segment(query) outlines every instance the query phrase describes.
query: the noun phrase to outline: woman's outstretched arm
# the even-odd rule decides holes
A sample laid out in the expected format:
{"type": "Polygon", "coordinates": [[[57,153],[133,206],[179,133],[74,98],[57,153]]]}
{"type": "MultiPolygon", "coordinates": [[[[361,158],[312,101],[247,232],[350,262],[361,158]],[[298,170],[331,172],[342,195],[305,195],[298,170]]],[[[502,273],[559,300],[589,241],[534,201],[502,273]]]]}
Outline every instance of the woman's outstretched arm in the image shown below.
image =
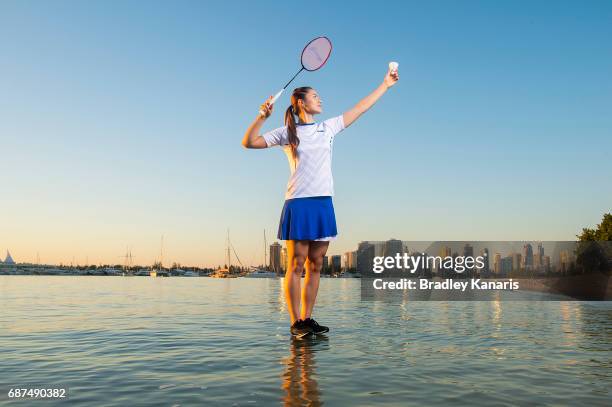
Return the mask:
{"type": "Polygon", "coordinates": [[[269,102],[272,97],[271,95],[266,102],[261,105],[261,109],[264,113],[263,117],[259,114],[246,131],[242,141],[242,145],[246,148],[250,148],[257,149],[266,148],[267,144],[264,138],[260,134],[260,130],[263,124],[268,117],[272,114],[273,110],[273,106],[269,102]]]}
{"type": "Polygon", "coordinates": [[[399,80],[399,74],[397,70],[393,71],[389,70],[386,75],[383,81],[374,91],[364,98],[351,109],[344,113],[343,118],[345,127],[348,127],[364,113],[372,107],[383,94],[399,80]]]}

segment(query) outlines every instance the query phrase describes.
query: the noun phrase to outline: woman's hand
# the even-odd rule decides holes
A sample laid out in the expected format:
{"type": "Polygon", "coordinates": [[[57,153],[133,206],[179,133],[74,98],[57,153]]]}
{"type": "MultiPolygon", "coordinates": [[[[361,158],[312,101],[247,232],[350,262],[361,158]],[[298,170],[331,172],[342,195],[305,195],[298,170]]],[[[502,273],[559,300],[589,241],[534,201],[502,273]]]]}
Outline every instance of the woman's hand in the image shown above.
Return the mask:
{"type": "Polygon", "coordinates": [[[274,105],[269,102],[272,100],[273,96],[270,96],[260,107],[260,114],[262,118],[267,119],[272,114],[274,105]]]}
{"type": "Polygon", "coordinates": [[[384,83],[388,89],[389,88],[392,87],[399,79],[399,74],[398,70],[395,70],[391,71],[391,69],[389,69],[384,79],[384,83]]]}

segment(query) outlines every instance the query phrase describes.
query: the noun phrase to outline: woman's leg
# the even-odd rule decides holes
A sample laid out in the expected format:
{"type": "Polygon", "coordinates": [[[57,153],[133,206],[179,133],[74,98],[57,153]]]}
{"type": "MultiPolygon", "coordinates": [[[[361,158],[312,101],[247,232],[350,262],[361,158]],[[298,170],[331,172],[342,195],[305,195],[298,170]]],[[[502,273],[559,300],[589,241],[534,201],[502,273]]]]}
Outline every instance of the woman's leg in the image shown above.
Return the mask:
{"type": "Polygon", "coordinates": [[[304,241],[286,240],[288,260],[284,284],[286,301],[292,325],[299,317],[300,309],[300,285],[301,279],[309,249],[309,241],[304,241]]]}
{"type": "Polygon", "coordinates": [[[302,300],[301,319],[310,318],[317,296],[321,272],[323,264],[323,259],[327,251],[329,245],[329,241],[311,241],[308,252],[308,258],[306,264],[306,272],[303,290],[302,291],[302,300]]]}

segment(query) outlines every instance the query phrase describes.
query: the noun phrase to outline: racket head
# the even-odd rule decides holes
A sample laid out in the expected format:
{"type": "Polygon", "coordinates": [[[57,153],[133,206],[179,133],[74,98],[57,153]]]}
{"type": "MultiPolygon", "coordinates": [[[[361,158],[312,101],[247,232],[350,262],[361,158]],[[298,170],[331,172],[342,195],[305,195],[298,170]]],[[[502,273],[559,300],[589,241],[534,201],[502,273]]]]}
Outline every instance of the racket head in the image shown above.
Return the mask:
{"type": "Polygon", "coordinates": [[[331,41],[326,36],[321,36],[310,41],[304,48],[301,55],[301,62],[304,69],[308,71],[315,71],[323,67],[331,55],[332,47],[331,41]]]}

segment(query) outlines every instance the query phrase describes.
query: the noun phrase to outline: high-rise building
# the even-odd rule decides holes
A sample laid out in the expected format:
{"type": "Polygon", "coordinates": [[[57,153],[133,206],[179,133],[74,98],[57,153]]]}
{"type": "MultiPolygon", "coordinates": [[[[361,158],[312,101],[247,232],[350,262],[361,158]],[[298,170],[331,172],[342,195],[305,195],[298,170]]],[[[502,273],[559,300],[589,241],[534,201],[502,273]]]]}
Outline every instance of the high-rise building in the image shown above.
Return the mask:
{"type": "Polygon", "coordinates": [[[512,269],[516,271],[520,271],[521,269],[522,261],[522,257],[520,253],[513,253],[511,254],[512,258],[512,269]]]}
{"type": "Polygon", "coordinates": [[[364,247],[367,245],[372,246],[373,250],[373,256],[383,256],[385,243],[384,241],[363,241],[359,243],[356,251],[358,251],[359,247],[363,245],[364,247]]]}
{"type": "MultiPolygon", "coordinates": [[[[469,257],[473,258],[474,257],[474,253],[473,246],[472,246],[468,243],[466,243],[463,250],[463,257],[465,258],[469,257]]],[[[473,271],[473,267],[467,267],[466,265],[466,269],[467,275],[471,275],[473,271]]]]}
{"type": "Polygon", "coordinates": [[[540,259],[539,263],[536,263],[536,266],[543,266],[544,258],[544,250],[542,242],[541,241],[538,245],[537,254],[539,255],[539,259],[540,259]]]}
{"type": "Polygon", "coordinates": [[[439,256],[443,258],[448,257],[450,257],[452,252],[450,247],[445,246],[440,248],[439,256]]]}
{"type": "Polygon", "coordinates": [[[488,275],[490,272],[490,265],[489,252],[488,248],[484,248],[481,252],[480,254],[483,258],[483,261],[484,265],[481,271],[484,275],[488,275]]]}
{"type": "Polygon", "coordinates": [[[439,251],[439,257],[441,257],[442,261],[438,264],[436,264],[437,270],[436,268],[436,273],[440,276],[444,276],[447,272],[451,272],[452,268],[445,269],[444,265],[446,257],[452,257],[452,252],[450,247],[446,246],[442,246],[439,251]]]}
{"type": "Polygon", "coordinates": [[[404,246],[402,241],[400,240],[394,239],[390,239],[384,243],[383,256],[386,257],[395,257],[397,253],[398,254],[402,254],[404,246]]]}
{"type": "Polygon", "coordinates": [[[281,265],[281,245],[277,242],[270,245],[270,270],[279,274],[282,270],[281,265]]]}
{"type": "Polygon", "coordinates": [[[496,253],[494,257],[494,271],[496,274],[500,274],[501,272],[501,255],[500,253],[496,253]]]}
{"type": "Polygon", "coordinates": [[[537,251],[533,256],[534,266],[532,267],[536,270],[540,270],[541,268],[541,260],[540,255],[537,251]]]}
{"type": "Polygon", "coordinates": [[[485,262],[484,270],[488,275],[491,270],[491,268],[489,264],[489,249],[487,249],[486,246],[482,252],[482,256],[484,257],[484,264],[485,262]]]}
{"type": "Polygon", "coordinates": [[[363,241],[359,243],[358,248],[356,254],[356,265],[357,271],[363,275],[371,275],[373,272],[373,263],[375,255],[375,245],[367,241],[363,241]]]}
{"type": "MultiPolygon", "coordinates": [[[[404,246],[401,240],[394,239],[390,239],[384,243],[383,256],[386,257],[394,257],[398,254],[402,255],[402,253],[404,246]]],[[[392,272],[396,270],[395,266],[386,269],[386,271],[392,272]]]]}
{"type": "Polygon", "coordinates": [[[336,273],[340,272],[341,268],[341,256],[339,255],[333,255],[328,257],[330,257],[330,263],[331,271],[332,273],[336,273]]]}
{"type": "Polygon", "coordinates": [[[343,268],[348,270],[357,268],[356,267],[356,252],[352,251],[348,251],[350,252],[346,252],[343,256],[343,268]]]}
{"type": "Polygon", "coordinates": [[[528,244],[524,245],[523,250],[523,262],[526,270],[528,270],[532,269],[534,264],[533,259],[533,250],[532,245],[528,243],[528,244]]]}
{"type": "Polygon", "coordinates": [[[509,274],[512,270],[513,266],[513,258],[512,256],[508,256],[501,259],[501,274],[505,275],[509,274]]]}
{"type": "Polygon", "coordinates": [[[286,247],[282,247],[281,252],[280,258],[281,268],[283,272],[286,272],[288,265],[288,260],[287,251],[286,247]]]}

